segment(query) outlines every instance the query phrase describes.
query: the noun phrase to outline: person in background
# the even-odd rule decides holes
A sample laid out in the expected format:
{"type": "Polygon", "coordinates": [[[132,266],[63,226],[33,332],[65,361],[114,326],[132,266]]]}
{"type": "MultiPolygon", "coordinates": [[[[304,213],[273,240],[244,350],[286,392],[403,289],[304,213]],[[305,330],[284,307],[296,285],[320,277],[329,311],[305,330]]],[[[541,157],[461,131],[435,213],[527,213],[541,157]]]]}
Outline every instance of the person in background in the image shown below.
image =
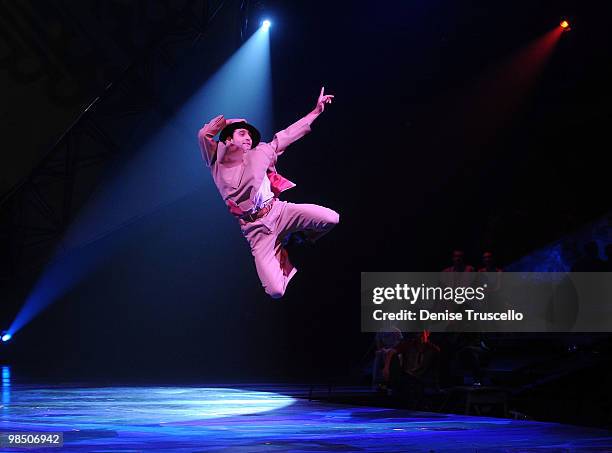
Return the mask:
{"type": "Polygon", "coordinates": [[[390,329],[377,332],[375,340],[376,351],[373,364],[372,377],[372,389],[375,391],[386,391],[388,384],[388,376],[384,376],[383,371],[386,365],[389,356],[397,345],[402,341],[403,337],[402,333],[397,327],[391,327],[390,329]]]}

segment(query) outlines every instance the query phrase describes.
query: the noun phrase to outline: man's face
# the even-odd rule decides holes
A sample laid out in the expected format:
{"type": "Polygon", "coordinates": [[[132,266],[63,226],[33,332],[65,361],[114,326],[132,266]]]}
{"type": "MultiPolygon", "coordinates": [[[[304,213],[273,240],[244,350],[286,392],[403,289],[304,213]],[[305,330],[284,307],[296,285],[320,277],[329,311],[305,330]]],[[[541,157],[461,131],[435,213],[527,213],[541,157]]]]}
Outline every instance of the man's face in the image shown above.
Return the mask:
{"type": "Polygon", "coordinates": [[[483,263],[486,265],[491,265],[493,262],[493,257],[491,253],[484,253],[482,259],[483,263]]]}
{"type": "Polygon", "coordinates": [[[241,129],[236,129],[231,137],[226,140],[240,147],[246,151],[252,149],[252,140],[250,135],[247,129],[241,129]]]}

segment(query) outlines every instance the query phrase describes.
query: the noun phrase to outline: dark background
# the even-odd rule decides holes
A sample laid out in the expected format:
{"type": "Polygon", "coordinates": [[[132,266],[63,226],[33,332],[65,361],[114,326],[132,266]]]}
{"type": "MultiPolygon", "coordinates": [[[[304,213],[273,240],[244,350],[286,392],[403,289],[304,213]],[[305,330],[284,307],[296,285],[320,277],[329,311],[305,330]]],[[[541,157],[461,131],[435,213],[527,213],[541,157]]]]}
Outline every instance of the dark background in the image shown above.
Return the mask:
{"type": "MultiPolygon", "coordinates": [[[[603,217],[610,209],[607,161],[611,95],[609,7],[602,2],[554,1],[440,1],[424,2],[253,2],[248,13],[250,35],[266,12],[272,15],[271,44],[275,129],[282,129],[312,109],[321,85],[337,98],[314,124],[312,133],[291,147],[278,164],[279,171],[299,185],[283,197],[290,201],[322,204],[340,212],[341,224],[314,248],[296,250],[291,257],[299,270],[282,301],[269,300],[260,287],[247,245],[220,200],[205,166],[199,168],[203,184],[191,193],[131,222],[83,248],[86,253],[104,255],[98,266],[86,273],[1,349],[2,359],[18,369],[66,379],[71,376],[181,380],[314,380],[353,374],[362,366],[373,336],[359,332],[359,280],[361,271],[436,271],[448,265],[452,248],[464,248],[468,261],[476,264],[483,250],[492,249],[504,266],[603,217]],[[491,128],[488,119],[472,109],[482,78],[497,68],[557,25],[563,16],[572,22],[572,31],[562,36],[546,64],[509,114],[491,128]]],[[[121,2],[29,2],[4,7],[3,23],[17,16],[20,26],[7,26],[5,36],[40,37],[3,62],[2,152],[3,226],[3,266],[1,323],[6,329],[44,270],[54,248],[51,244],[31,258],[16,259],[15,213],[18,205],[14,196],[54,144],[96,96],[109,96],[120,104],[122,97],[103,88],[123,75],[155,42],[175,8],[192,8],[191,18],[202,12],[196,2],[119,3],[121,2]],[[27,79],[18,68],[39,63],[42,69],[27,79]]],[[[161,122],[178,109],[240,45],[240,2],[226,2],[200,41],[202,45],[180,55],[157,86],[172,86],[171,96],[151,97],[142,110],[160,112],[161,122]]],[[[109,161],[87,176],[90,187],[77,195],[67,222],[61,223],[58,240],[96,189],[130,156],[130,140],[125,140],[109,161]]],[[[106,108],[109,130],[124,136],[123,121],[106,108]]],[[[148,136],[152,122],[144,122],[128,132],[148,136]]],[[[503,83],[494,94],[507,98],[503,83]]],[[[194,140],[193,159],[200,159],[194,140]]]]}

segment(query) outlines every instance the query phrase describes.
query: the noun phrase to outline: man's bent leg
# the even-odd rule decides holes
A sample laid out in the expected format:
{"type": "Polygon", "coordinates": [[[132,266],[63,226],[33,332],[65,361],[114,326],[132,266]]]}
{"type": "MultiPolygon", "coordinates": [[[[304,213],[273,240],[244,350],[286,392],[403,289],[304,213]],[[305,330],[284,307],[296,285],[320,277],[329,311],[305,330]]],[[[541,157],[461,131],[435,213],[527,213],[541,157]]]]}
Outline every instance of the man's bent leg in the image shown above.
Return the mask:
{"type": "Polygon", "coordinates": [[[281,214],[278,227],[279,235],[281,237],[286,234],[298,231],[308,231],[308,239],[314,242],[327,233],[336,225],[339,223],[339,214],[331,209],[321,206],[313,204],[297,204],[284,202],[284,208],[281,214]]]}
{"type": "Polygon", "coordinates": [[[267,232],[265,226],[262,226],[246,233],[245,236],[250,244],[258,275],[266,293],[273,298],[279,298],[283,296],[286,290],[289,280],[294,276],[297,271],[290,262],[286,251],[282,248],[280,243],[276,234],[267,232]]]}

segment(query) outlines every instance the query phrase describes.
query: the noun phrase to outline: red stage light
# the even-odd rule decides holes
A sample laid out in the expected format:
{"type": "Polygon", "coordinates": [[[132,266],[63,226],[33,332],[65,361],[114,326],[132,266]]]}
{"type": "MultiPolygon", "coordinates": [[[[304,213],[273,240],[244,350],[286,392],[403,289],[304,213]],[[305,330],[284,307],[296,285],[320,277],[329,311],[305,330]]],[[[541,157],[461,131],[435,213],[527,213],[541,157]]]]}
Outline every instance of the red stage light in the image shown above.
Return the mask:
{"type": "Polygon", "coordinates": [[[560,27],[565,30],[565,31],[570,30],[569,23],[568,21],[564,20],[560,23],[560,27]]]}

